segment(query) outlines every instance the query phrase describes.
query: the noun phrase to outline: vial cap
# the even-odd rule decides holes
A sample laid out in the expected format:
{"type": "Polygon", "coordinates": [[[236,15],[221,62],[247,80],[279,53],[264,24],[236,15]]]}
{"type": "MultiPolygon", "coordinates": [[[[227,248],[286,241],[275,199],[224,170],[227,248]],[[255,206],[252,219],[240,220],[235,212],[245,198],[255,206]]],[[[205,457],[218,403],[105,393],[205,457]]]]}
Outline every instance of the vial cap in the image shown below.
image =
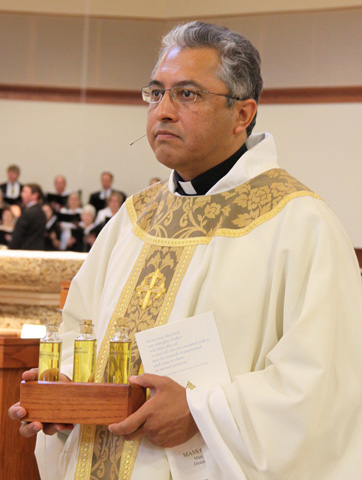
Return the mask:
{"type": "Polygon", "coordinates": [[[94,325],[93,326],[92,320],[82,320],[82,322],[80,326],[80,332],[86,334],[92,334],[94,325]]]}
{"type": "Polygon", "coordinates": [[[94,326],[92,322],[92,320],[88,320],[84,319],[83,321],[82,319],[82,324],[87,326],[94,327],[94,326]]]}
{"type": "Polygon", "coordinates": [[[46,329],[49,331],[53,332],[57,332],[61,323],[57,318],[52,317],[52,318],[47,319],[46,324],[46,329]]]}

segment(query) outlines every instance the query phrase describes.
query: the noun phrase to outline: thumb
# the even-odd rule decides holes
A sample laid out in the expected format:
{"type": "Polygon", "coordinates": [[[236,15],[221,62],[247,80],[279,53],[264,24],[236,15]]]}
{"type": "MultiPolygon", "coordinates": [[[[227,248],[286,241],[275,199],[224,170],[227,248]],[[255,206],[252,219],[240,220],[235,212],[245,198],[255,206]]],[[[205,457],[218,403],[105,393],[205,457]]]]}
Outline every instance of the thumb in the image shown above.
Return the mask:
{"type": "Polygon", "coordinates": [[[158,376],[158,375],[144,373],[144,374],[137,376],[130,376],[128,380],[131,385],[138,385],[142,387],[153,389],[158,389],[163,385],[165,380],[167,377],[158,376]]]}

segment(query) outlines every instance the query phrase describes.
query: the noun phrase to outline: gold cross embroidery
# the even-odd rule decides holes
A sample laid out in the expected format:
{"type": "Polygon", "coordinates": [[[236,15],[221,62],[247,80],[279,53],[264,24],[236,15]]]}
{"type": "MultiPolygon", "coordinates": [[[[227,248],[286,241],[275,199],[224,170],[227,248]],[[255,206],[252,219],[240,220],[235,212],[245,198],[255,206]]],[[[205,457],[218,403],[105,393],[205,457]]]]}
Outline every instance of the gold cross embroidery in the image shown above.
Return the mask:
{"type": "Polygon", "coordinates": [[[140,304],[143,311],[148,307],[152,305],[153,301],[158,299],[162,295],[166,292],[165,283],[165,278],[158,268],[155,272],[151,273],[145,277],[141,284],[136,288],[138,298],[140,298],[140,304]]]}

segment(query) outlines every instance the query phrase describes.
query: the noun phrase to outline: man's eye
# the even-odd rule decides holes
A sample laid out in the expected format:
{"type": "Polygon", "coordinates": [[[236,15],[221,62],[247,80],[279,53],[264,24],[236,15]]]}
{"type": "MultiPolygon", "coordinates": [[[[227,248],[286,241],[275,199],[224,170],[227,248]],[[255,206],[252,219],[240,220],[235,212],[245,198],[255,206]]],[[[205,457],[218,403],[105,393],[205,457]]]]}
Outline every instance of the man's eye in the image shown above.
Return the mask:
{"type": "Polygon", "coordinates": [[[158,89],[152,89],[150,93],[151,97],[151,98],[156,99],[160,98],[162,95],[162,90],[158,89]]]}
{"type": "Polygon", "coordinates": [[[187,100],[193,99],[195,98],[197,94],[195,90],[187,89],[183,89],[179,91],[179,97],[185,99],[189,99],[187,100]]]}

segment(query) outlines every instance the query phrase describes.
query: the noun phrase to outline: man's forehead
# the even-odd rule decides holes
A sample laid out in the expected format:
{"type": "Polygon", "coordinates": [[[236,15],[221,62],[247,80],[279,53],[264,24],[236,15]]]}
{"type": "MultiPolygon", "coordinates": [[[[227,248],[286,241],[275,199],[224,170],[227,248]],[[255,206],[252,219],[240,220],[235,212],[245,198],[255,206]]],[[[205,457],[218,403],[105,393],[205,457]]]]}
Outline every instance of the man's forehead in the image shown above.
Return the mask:
{"type": "MultiPolygon", "coordinates": [[[[171,85],[171,89],[173,87],[188,87],[203,88],[201,84],[198,82],[192,79],[186,79],[184,80],[178,80],[174,81],[171,85]]],[[[166,86],[165,85],[164,82],[154,79],[149,82],[149,86],[157,86],[162,88],[166,86]]]]}
{"type": "Polygon", "coordinates": [[[149,85],[153,85],[166,86],[193,86],[201,88],[206,78],[216,77],[219,64],[219,54],[214,48],[184,48],[174,47],[166,52],[153,72],[149,85]]]}

